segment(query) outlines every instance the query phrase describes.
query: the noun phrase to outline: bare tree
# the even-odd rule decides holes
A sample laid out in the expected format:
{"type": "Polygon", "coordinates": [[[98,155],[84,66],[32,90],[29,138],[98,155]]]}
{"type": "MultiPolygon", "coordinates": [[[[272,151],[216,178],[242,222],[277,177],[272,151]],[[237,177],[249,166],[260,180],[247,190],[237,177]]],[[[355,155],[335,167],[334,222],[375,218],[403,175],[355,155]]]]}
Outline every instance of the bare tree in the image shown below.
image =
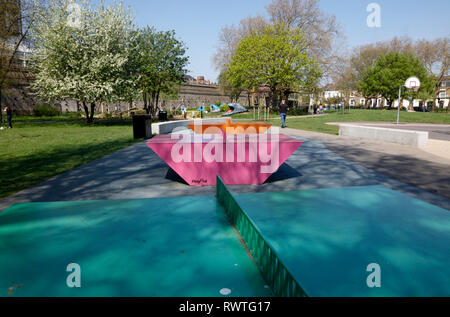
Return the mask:
{"type": "Polygon", "coordinates": [[[27,73],[24,68],[23,61],[26,57],[24,55],[29,39],[30,31],[38,16],[38,12],[42,10],[44,2],[35,0],[0,0],[0,121],[2,118],[2,108],[1,97],[3,89],[7,86],[17,84],[16,80],[25,79],[27,73]]]}
{"type": "Polygon", "coordinates": [[[290,28],[298,28],[307,36],[307,49],[308,55],[318,63],[321,68],[325,78],[330,76],[338,62],[338,57],[342,48],[344,37],[340,27],[336,21],[336,16],[325,13],[320,7],[318,0],[272,0],[274,1],[266,7],[271,23],[282,22],[290,28]]]}
{"type": "Polygon", "coordinates": [[[338,63],[339,67],[337,67],[337,71],[333,75],[333,79],[337,89],[342,93],[342,98],[344,103],[342,109],[342,113],[345,114],[345,105],[349,103],[351,93],[358,90],[358,74],[352,66],[351,59],[347,59],[341,58],[338,63]]]}
{"type": "Polygon", "coordinates": [[[355,49],[352,53],[348,62],[350,70],[349,70],[352,74],[352,83],[355,87],[354,86],[355,90],[360,90],[360,92],[364,98],[365,101],[364,108],[368,109],[369,100],[378,97],[374,95],[367,91],[359,89],[358,84],[363,78],[369,68],[374,66],[379,56],[387,52],[387,44],[380,45],[380,43],[377,44],[370,44],[361,46],[355,49]]]}
{"type": "MultiPolygon", "coordinates": [[[[449,72],[450,54],[449,50],[450,46],[450,38],[439,38],[432,41],[425,40],[425,39],[417,41],[415,44],[415,55],[422,61],[428,72],[430,76],[431,75],[435,78],[436,84],[433,97],[436,99],[438,97],[441,85],[445,78],[449,72]]],[[[433,109],[436,107],[435,103],[433,103],[433,109]]]]}
{"type": "Polygon", "coordinates": [[[405,37],[394,37],[391,41],[379,42],[375,44],[386,51],[384,52],[390,52],[388,51],[397,52],[403,54],[414,54],[414,43],[412,39],[407,36],[403,36],[405,37]]]}
{"type": "Polygon", "coordinates": [[[240,21],[239,25],[235,26],[236,25],[227,26],[223,27],[219,35],[219,44],[217,48],[217,51],[213,58],[213,61],[217,70],[224,71],[231,60],[232,57],[235,53],[241,39],[250,36],[254,32],[262,32],[268,24],[266,20],[262,16],[258,15],[254,17],[248,17],[240,21]]]}

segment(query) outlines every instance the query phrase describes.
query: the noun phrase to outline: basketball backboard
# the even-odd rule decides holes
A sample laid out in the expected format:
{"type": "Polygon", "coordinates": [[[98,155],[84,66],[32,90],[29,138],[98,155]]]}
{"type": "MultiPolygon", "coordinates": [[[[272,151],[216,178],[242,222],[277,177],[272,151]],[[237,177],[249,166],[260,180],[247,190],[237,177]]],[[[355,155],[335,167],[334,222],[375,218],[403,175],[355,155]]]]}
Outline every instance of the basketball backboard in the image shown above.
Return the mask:
{"type": "Polygon", "coordinates": [[[421,84],[419,79],[416,77],[411,77],[406,80],[405,85],[406,88],[411,89],[417,91],[420,87],[421,84]]]}

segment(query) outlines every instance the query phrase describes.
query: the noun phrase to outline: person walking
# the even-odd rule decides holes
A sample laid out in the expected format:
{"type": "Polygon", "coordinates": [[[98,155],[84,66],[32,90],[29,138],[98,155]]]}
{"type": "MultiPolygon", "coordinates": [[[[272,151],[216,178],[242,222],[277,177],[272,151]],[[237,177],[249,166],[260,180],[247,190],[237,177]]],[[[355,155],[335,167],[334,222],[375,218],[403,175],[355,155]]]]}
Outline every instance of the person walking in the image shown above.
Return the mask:
{"type": "Polygon", "coordinates": [[[12,112],[13,112],[10,106],[6,106],[5,110],[4,110],[7,116],[8,127],[11,128],[12,128],[12,112]]]}
{"type": "Polygon", "coordinates": [[[181,112],[183,118],[186,119],[186,109],[183,103],[182,103],[180,108],[181,112]]]}
{"type": "Polygon", "coordinates": [[[282,102],[280,106],[280,114],[282,123],[282,127],[283,129],[286,128],[286,121],[287,113],[289,109],[288,105],[285,102],[285,100],[282,100],[282,102]]]}

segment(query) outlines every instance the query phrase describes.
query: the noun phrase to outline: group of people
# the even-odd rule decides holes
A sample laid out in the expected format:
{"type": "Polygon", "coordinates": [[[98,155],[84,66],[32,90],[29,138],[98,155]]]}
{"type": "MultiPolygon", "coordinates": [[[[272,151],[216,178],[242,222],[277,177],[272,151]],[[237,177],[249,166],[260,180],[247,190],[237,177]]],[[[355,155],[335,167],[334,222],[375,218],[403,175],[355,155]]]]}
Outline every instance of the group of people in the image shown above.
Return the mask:
{"type": "Polygon", "coordinates": [[[323,114],[323,107],[321,104],[318,108],[317,105],[314,105],[313,110],[315,115],[316,114],[323,114]]]}
{"type": "Polygon", "coordinates": [[[12,128],[12,116],[13,112],[11,107],[10,106],[6,106],[4,110],[5,113],[7,117],[8,128],[12,128]]]}

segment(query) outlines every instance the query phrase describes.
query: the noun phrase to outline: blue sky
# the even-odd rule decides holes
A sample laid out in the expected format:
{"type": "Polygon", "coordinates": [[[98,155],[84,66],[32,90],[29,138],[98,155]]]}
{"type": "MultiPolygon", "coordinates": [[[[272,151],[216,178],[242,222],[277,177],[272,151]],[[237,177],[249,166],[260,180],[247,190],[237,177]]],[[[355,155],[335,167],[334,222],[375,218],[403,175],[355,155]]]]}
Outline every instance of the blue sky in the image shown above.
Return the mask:
{"type": "MultiPolygon", "coordinates": [[[[136,17],[135,22],[140,27],[147,25],[154,26],[160,30],[175,30],[178,38],[182,40],[187,46],[190,59],[189,71],[192,76],[203,75],[208,79],[215,81],[218,75],[214,68],[212,61],[218,42],[218,34],[224,25],[238,24],[240,20],[250,15],[260,14],[265,15],[265,7],[272,0],[124,0],[124,6],[130,6],[132,12],[136,17]]],[[[320,0],[320,6],[325,12],[336,15],[338,23],[342,26],[347,39],[347,43],[349,47],[390,39],[396,36],[409,36],[415,39],[420,38],[433,39],[437,37],[450,37],[450,0],[380,0],[376,1],[364,0],[320,0]],[[381,28],[369,28],[366,24],[366,19],[369,14],[366,10],[367,4],[377,2],[381,7],[381,28]]]]}

